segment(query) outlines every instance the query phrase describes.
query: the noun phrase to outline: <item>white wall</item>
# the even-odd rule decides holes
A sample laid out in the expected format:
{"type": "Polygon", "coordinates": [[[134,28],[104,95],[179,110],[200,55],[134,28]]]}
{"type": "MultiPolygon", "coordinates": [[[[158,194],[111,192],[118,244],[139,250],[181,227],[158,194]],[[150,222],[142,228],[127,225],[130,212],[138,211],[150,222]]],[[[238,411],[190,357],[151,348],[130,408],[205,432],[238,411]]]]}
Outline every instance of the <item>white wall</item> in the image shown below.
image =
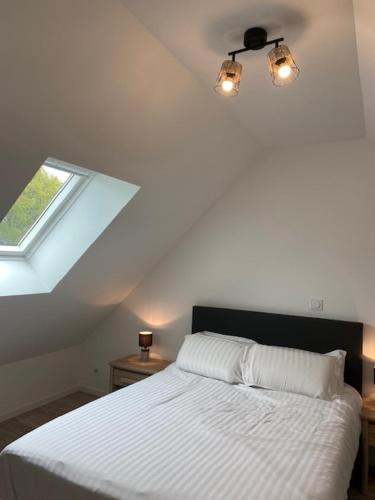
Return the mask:
{"type": "Polygon", "coordinates": [[[106,388],[108,370],[106,364],[109,359],[134,352],[137,348],[137,330],[145,324],[157,332],[157,351],[167,358],[174,358],[185,334],[190,332],[192,304],[224,306],[309,315],[308,303],[311,296],[324,298],[325,308],[321,316],[362,321],[369,325],[375,325],[375,233],[374,229],[375,197],[374,145],[361,141],[329,143],[309,147],[293,148],[271,152],[264,160],[248,170],[180,241],[175,248],[88,339],[83,346],[84,368],[81,379],[86,385],[106,388]],[[101,373],[95,378],[92,373],[95,366],[101,373]]]}
{"type": "Polygon", "coordinates": [[[0,422],[12,416],[45,403],[77,389],[77,380],[79,356],[80,351],[79,347],[73,347],[41,356],[0,366],[0,422]]]}

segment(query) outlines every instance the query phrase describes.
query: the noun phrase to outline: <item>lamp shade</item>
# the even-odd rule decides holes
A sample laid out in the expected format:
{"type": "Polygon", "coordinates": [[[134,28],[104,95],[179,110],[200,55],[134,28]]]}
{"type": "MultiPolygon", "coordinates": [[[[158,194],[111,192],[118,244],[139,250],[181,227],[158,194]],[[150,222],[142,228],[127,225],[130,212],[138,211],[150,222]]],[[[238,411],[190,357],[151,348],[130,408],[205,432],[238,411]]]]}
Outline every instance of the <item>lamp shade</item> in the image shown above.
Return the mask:
{"type": "Polygon", "coordinates": [[[215,84],[214,89],[218,94],[225,96],[236,96],[239,92],[239,88],[241,77],[242,65],[236,61],[228,60],[223,62],[220,70],[215,84]]]}
{"type": "Polygon", "coordinates": [[[299,74],[299,70],[293,58],[289,49],[286,45],[281,45],[272,49],[267,55],[268,61],[268,65],[272,81],[275,86],[284,86],[295,80],[299,74]]]}
{"type": "Polygon", "coordinates": [[[149,348],[152,344],[152,332],[146,331],[143,331],[139,332],[139,346],[143,348],[149,348]]]}

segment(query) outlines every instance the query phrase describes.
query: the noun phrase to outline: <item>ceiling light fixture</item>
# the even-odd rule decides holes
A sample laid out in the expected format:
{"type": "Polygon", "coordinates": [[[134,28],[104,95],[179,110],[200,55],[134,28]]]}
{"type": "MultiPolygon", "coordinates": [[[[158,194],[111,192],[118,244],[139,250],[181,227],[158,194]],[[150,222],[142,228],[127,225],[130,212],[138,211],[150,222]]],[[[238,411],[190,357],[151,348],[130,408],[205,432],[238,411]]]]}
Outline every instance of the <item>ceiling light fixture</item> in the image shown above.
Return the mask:
{"type": "Polygon", "coordinates": [[[226,96],[236,96],[239,92],[239,87],[241,79],[242,65],[235,60],[236,55],[243,52],[262,49],[266,46],[274,44],[275,46],[267,55],[269,69],[272,81],[275,86],[283,86],[289,84],[298,77],[299,70],[293,58],[289,49],[286,45],[279,45],[285,38],[278,38],[273,40],[267,41],[267,33],[265,29],[256,27],[247,30],[244,34],[244,48],[229,52],[228,54],[233,59],[224,61],[219,72],[214,88],[217,93],[226,96]]]}

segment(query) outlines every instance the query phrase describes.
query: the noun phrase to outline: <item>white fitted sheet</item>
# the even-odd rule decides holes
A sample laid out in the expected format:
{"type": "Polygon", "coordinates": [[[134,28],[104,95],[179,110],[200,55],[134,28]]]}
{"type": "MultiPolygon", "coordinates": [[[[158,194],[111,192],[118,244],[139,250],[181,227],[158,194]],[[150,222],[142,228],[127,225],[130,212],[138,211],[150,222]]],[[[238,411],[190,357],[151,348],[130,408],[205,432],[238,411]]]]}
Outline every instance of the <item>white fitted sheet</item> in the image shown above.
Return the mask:
{"type": "Polygon", "coordinates": [[[46,424],[8,446],[0,456],[0,499],[5,500],[94,500],[102,499],[153,500],[344,500],[357,450],[360,431],[360,396],[354,389],[346,386],[344,395],[330,402],[294,394],[237,386],[185,372],[172,365],[165,370],[143,381],[109,395],[46,424]]]}

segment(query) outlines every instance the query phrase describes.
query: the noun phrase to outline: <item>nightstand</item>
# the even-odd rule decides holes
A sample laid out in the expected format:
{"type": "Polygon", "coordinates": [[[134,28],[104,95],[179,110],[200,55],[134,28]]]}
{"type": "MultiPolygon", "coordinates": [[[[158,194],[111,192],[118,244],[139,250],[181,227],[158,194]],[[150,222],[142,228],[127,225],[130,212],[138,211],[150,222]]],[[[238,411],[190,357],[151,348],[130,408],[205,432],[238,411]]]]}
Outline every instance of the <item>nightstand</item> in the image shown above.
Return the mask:
{"type": "Polygon", "coordinates": [[[152,357],[146,362],[142,362],[139,355],[133,355],[126,357],[117,359],[109,363],[110,367],[110,393],[117,389],[127,386],[144,379],[166,368],[171,362],[166,360],[157,359],[152,357]]]}
{"type": "Polygon", "coordinates": [[[375,401],[370,402],[364,399],[363,401],[362,416],[362,493],[367,496],[368,492],[368,479],[369,457],[369,447],[375,447],[375,401]]]}

